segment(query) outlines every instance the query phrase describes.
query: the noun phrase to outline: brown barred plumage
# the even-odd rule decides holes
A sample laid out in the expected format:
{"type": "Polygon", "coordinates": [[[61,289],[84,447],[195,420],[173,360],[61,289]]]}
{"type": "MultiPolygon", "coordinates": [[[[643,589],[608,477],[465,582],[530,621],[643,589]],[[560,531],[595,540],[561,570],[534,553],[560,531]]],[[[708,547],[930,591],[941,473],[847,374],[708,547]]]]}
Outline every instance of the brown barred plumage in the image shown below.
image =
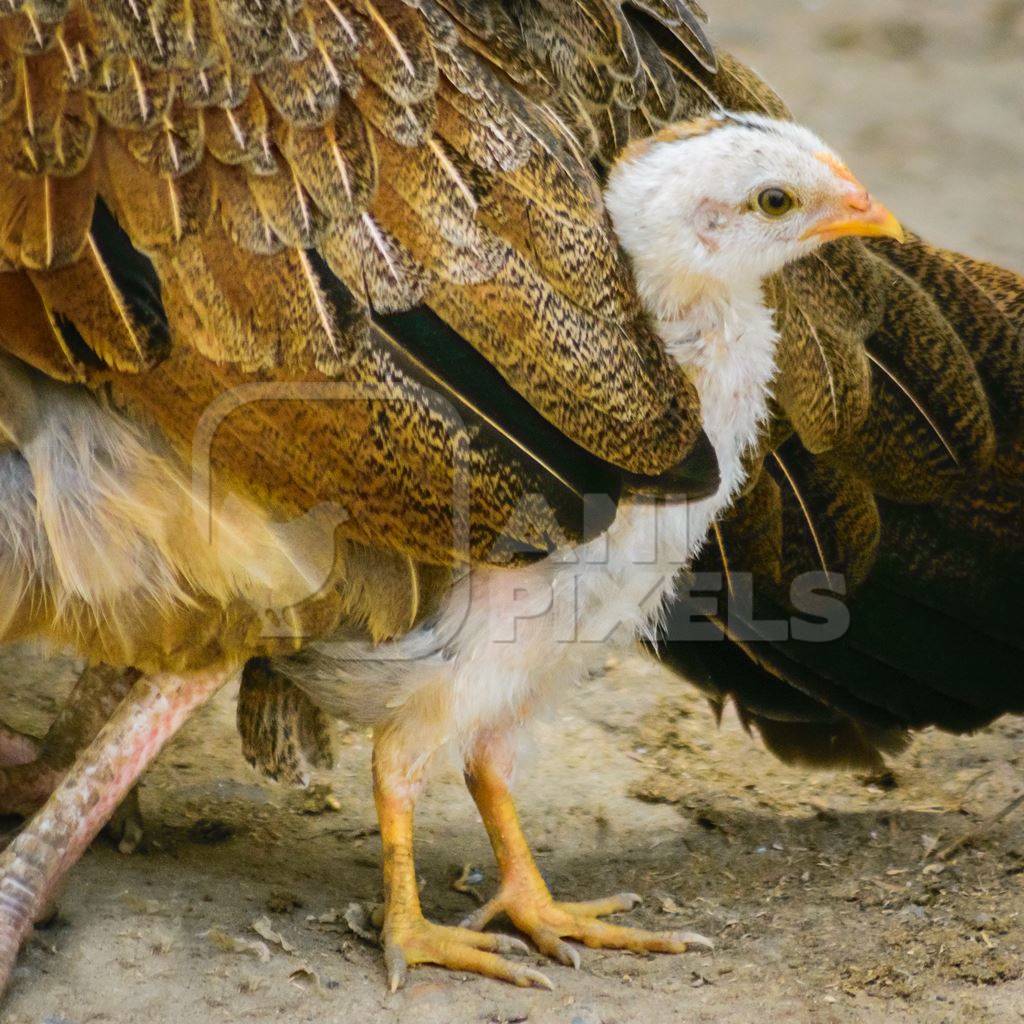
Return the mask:
{"type": "Polygon", "coordinates": [[[301,690],[263,659],[254,659],[248,663],[242,675],[237,710],[237,723],[244,758],[266,778],[299,786],[308,785],[312,772],[330,769],[334,765],[331,724],[325,713],[301,690]]]}

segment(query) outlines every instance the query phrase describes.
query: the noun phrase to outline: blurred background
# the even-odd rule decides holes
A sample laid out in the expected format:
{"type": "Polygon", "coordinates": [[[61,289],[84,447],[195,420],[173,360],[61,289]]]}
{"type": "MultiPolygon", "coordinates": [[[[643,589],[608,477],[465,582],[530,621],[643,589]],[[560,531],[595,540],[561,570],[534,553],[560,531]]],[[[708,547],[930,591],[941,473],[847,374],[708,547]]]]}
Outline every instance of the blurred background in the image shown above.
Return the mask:
{"type": "Polygon", "coordinates": [[[934,241],[1024,270],[1024,0],[705,0],[714,39],[757,69],[787,101],[796,118],[814,128],[841,153],[865,184],[884,198],[910,227],[934,241]]]}

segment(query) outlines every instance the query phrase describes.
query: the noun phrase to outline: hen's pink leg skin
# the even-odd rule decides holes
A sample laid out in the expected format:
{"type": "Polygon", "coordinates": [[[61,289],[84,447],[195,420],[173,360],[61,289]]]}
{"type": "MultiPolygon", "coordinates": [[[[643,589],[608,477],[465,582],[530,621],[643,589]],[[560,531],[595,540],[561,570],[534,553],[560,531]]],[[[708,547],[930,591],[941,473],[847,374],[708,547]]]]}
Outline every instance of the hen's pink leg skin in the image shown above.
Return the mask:
{"type": "Polygon", "coordinates": [[[95,737],[139,677],[138,671],[114,669],[104,665],[85,668],[42,740],[37,740],[0,725],[0,814],[30,815],[40,807],[54,790],[77,756],[95,737]]]}
{"type": "Polygon", "coordinates": [[[0,722],[0,769],[23,765],[34,760],[38,755],[40,743],[38,739],[19,732],[0,722]]]}
{"type": "Polygon", "coordinates": [[[0,856],[0,993],[7,987],[21,944],[51,901],[61,880],[82,854],[145,769],[196,708],[207,702],[238,670],[221,668],[183,676],[161,675],[139,679],[108,722],[81,755],[40,810],[0,856]]]}

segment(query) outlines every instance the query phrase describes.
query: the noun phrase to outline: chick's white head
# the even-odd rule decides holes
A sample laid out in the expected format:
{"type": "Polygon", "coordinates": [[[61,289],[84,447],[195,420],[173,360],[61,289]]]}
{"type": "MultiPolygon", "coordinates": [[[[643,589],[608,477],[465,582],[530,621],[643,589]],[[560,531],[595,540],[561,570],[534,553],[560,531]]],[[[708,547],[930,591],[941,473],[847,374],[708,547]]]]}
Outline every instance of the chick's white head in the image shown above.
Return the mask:
{"type": "Polygon", "coordinates": [[[642,296],[656,315],[672,316],[674,307],[684,306],[700,288],[716,284],[727,286],[756,283],[832,239],[849,235],[903,237],[899,224],[887,209],[871,197],[836,154],[810,130],[794,124],[751,115],[730,115],[676,125],[628,147],[612,170],[606,190],[606,203],[621,242],[632,261],[642,296]]]}

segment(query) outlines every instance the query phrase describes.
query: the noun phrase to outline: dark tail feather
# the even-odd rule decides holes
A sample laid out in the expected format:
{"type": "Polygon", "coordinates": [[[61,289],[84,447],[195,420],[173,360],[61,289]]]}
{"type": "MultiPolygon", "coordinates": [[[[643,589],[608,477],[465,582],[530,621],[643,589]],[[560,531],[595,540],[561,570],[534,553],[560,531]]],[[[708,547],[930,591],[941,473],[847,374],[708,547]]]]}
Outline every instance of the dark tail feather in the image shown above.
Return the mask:
{"type": "Polygon", "coordinates": [[[764,621],[792,621],[795,612],[778,600],[770,583],[755,587],[754,616],[730,609],[710,618],[721,633],[721,642],[701,642],[685,638],[696,616],[683,593],[669,608],[655,645],[664,662],[700,688],[719,706],[731,698],[744,721],[757,728],[769,749],[785,760],[819,766],[878,766],[882,753],[896,753],[904,746],[906,731],[934,726],[953,733],[970,733],[1006,713],[1024,713],[1024,636],[1019,629],[1020,583],[1024,560],[1014,546],[1001,543],[999,517],[1020,515],[1021,505],[1011,498],[982,508],[973,503],[969,520],[946,509],[882,506],[882,536],[876,568],[846,603],[850,624],[841,637],[823,642],[767,638],[764,621]]]}
{"type": "MultiPolygon", "coordinates": [[[[882,753],[895,754],[905,749],[909,735],[888,716],[863,706],[863,715],[872,715],[872,720],[851,715],[794,685],[791,676],[804,677],[798,666],[789,666],[790,678],[777,673],[753,656],[751,647],[743,647],[722,632],[720,642],[701,642],[665,639],[669,629],[664,630],[656,648],[664,663],[700,689],[718,711],[732,700],[746,730],[756,729],[768,750],[784,762],[818,768],[881,770],[884,763],[882,753]]],[[[842,695],[822,679],[808,685],[808,689],[842,702],[842,695]]],[[[782,674],[787,667],[780,657],[773,667],[782,674]]],[[[669,614],[680,614],[682,605],[675,604],[669,614]]],[[[857,708],[857,703],[851,699],[846,707],[857,708]]]]}
{"type": "Polygon", "coordinates": [[[784,763],[819,769],[863,770],[874,773],[884,771],[885,763],[883,755],[895,756],[903,752],[910,743],[909,734],[903,731],[878,729],[852,719],[841,719],[827,724],[783,722],[759,716],[750,716],[751,723],[758,731],[767,749],[784,763]]]}

